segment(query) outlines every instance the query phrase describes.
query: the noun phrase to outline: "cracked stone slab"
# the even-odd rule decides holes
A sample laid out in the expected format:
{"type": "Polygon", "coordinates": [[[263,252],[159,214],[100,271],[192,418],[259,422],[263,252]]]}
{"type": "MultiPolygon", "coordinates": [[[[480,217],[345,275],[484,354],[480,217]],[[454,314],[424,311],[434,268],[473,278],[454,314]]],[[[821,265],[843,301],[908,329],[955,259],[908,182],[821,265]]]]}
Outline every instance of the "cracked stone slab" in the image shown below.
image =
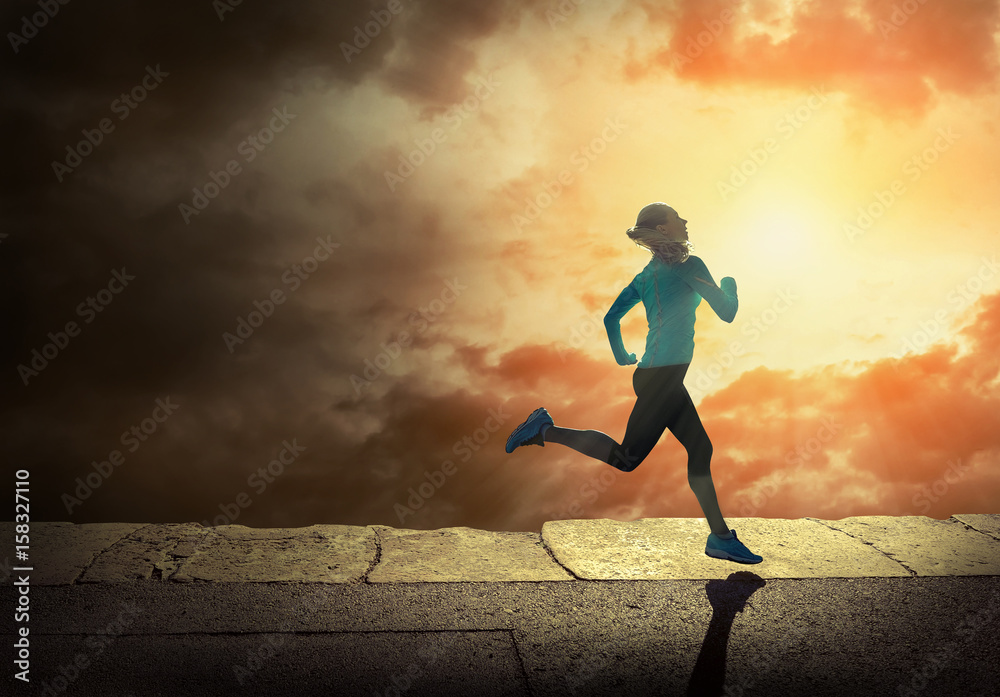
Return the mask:
{"type": "Polygon", "coordinates": [[[543,524],[542,538],[559,562],[579,577],[592,580],[630,580],[715,579],[737,570],[747,570],[764,578],[793,578],[910,577],[908,570],[871,547],[814,521],[801,519],[728,518],[727,522],[751,551],[765,558],[759,564],[743,564],[706,556],[705,550],[709,529],[704,518],[651,518],[627,522],[607,519],[550,521],[543,524]]]}
{"type": "Polygon", "coordinates": [[[571,576],[551,558],[542,545],[538,534],[531,532],[486,531],[465,527],[453,527],[434,530],[407,530],[378,525],[374,526],[378,531],[381,549],[380,561],[367,577],[370,583],[417,582],[507,581],[552,581],[573,580],[571,576]]]}
{"type": "Polygon", "coordinates": [[[198,523],[165,523],[146,525],[120,540],[97,556],[79,579],[80,583],[129,581],[139,579],[159,578],[163,568],[169,568],[173,561],[170,554],[183,540],[201,540],[208,530],[198,523]]]}
{"type": "Polygon", "coordinates": [[[1000,514],[954,514],[951,517],[973,528],[1000,541],[1000,514]]]}
{"type": "MultiPolygon", "coordinates": [[[[30,523],[28,561],[21,561],[14,559],[12,546],[10,560],[12,566],[32,566],[31,583],[38,585],[68,585],[75,581],[94,558],[126,536],[143,527],[144,523],[94,523],[78,524],[60,521],[34,521],[30,523]]],[[[6,544],[13,545],[15,523],[2,523],[0,531],[6,544]]]]}
{"type": "Polygon", "coordinates": [[[224,525],[206,529],[204,538],[183,546],[179,544],[173,553],[176,557],[183,554],[176,571],[168,579],[174,581],[246,582],[300,582],[359,583],[376,558],[377,552],[374,529],[367,526],[317,524],[298,528],[252,528],[241,525],[224,525]]]}
{"type": "Polygon", "coordinates": [[[857,516],[835,521],[821,521],[870,545],[913,570],[917,576],[953,576],[1000,575],[1000,541],[974,530],[967,530],[959,520],[940,520],[922,516],[857,516]]]}

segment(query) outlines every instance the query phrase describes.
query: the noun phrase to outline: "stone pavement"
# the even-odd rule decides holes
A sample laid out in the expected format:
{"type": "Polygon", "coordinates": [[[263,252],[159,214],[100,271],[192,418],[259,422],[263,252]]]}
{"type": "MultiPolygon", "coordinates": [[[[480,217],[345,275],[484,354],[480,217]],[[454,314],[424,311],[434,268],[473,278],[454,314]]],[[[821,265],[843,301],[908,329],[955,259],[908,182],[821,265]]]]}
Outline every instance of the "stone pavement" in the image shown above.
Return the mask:
{"type": "MultiPolygon", "coordinates": [[[[735,518],[728,522],[764,562],[748,566],[705,556],[705,519],[569,520],[546,522],[540,533],[483,531],[464,527],[423,530],[338,525],[261,529],[235,525],[207,528],[195,523],[31,523],[30,572],[15,571],[11,543],[0,549],[4,638],[16,639],[14,611],[24,594],[30,598],[30,685],[12,677],[19,669],[7,661],[10,694],[123,695],[451,695],[703,694],[708,695],[998,695],[1000,672],[1000,515],[968,514],[948,518],[868,516],[838,520],[735,518]]],[[[1,539],[13,540],[13,523],[0,523],[1,539]]]]}

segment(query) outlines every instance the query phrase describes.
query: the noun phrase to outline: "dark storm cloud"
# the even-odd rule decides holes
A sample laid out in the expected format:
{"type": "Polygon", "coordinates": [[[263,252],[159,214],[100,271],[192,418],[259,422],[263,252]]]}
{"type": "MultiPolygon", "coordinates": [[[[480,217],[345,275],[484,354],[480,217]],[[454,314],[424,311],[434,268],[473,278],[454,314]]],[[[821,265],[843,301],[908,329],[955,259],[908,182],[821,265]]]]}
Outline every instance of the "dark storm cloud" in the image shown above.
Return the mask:
{"type": "MultiPolygon", "coordinates": [[[[380,153],[367,164],[332,163],[335,175],[317,175],[322,159],[338,153],[339,129],[315,146],[315,159],[294,167],[280,161],[319,120],[307,107],[328,89],[344,93],[371,79],[433,111],[464,91],[465,72],[475,65],[467,43],[499,27],[504,12],[457,5],[408,2],[375,32],[370,22],[385,18],[385,3],[240,3],[220,16],[217,3],[68,3],[43,21],[36,3],[6,4],[0,12],[0,27],[9,33],[1,79],[6,100],[0,116],[8,141],[3,176],[4,230],[0,253],[3,294],[3,438],[8,462],[36,472],[36,519],[101,520],[203,520],[247,485],[248,475],[272,460],[296,437],[305,449],[297,464],[311,462],[331,495],[357,506],[359,497],[350,487],[358,473],[350,469],[360,436],[352,432],[363,409],[331,406],[379,343],[405,328],[415,306],[438,295],[453,259],[435,209],[386,190],[380,153]],[[126,461],[70,514],[59,500],[116,449],[126,461]],[[184,220],[179,210],[231,157],[243,166],[203,212],[184,220]],[[222,339],[277,289],[286,298],[242,344],[222,339]],[[235,151],[237,144],[267,125],[284,127],[253,166],[235,151]],[[286,274],[325,245],[322,258],[295,287],[286,274]],[[169,399],[179,406],[167,416],[155,401],[169,399]],[[402,46],[401,60],[386,62],[395,46],[402,46]],[[358,53],[343,50],[350,43],[365,44],[358,53]],[[359,27],[373,36],[357,41],[359,27]]],[[[269,492],[276,510],[296,508],[276,483],[269,492]]],[[[370,406],[371,419],[384,419],[392,401],[370,406]]],[[[351,515],[334,503],[324,520],[331,523],[351,515]]]]}
{"type": "Polygon", "coordinates": [[[400,94],[429,103],[427,113],[436,113],[445,105],[459,101],[466,96],[467,88],[453,78],[476,69],[476,56],[467,43],[496,32],[516,27],[520,17],[521,6],[531,6],[523,2],[495,3],[469,3],[458,0],[440,0],[439,2],[420,4],[404,17],[406,28],[401,40],[400,56],[385,72],[385,81],[400,94]],[[444,37],[448,42],[448,50],[442,50],[441,42],[444,37]]]}

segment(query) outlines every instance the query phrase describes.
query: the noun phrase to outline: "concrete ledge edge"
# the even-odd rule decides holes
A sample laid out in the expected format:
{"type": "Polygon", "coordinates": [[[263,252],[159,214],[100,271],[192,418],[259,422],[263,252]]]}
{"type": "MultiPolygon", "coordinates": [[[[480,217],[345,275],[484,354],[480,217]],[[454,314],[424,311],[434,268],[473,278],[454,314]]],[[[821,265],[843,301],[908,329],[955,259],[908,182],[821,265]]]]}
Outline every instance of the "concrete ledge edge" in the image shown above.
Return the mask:
{"type": "MultiPolygon", "coordinates": [[[[739,570],[767,579],[980,576],[1000,576],[1000,514],[955,514],[943,520],[919,516],[854,516],[838,520],[745,518],[726,519],[749,549],[765,557],[763,563],[750,565],[708,557],[703,551],[709,528],[703,518],[645,518],[632,521],[589,519],[547,521],[540,532],[488,531],[465,527],[414,530],[382,525],[365,526],[322,524],[293,528],[253,528],[241,525],[206,527],[198,523],[74,523],[66,521],[37,521],[30,524],[29,561],[16,562],[0,557],[0,576],[11,577],[15,566],[29,564],[32,585],[53,586],[145,580],[177,583],[224,582],[362,584],[662,580],[700,580],[722,578],[739,570]]],[[[2,521],[0,531],[13,553],[14,522],[2,521]]]]}

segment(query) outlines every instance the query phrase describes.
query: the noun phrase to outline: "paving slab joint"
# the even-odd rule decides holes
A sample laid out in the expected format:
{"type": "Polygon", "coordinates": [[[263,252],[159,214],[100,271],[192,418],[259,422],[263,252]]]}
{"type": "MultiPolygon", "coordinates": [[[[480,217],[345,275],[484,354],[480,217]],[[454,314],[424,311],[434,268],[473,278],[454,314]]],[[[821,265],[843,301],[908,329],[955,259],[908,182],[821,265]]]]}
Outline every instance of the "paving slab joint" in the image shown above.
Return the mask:
{"type": "Polygon", "coordinates": [[[950,516],[949,520],[959,523],[967,530],[974,531],[987,536],[996,541],[1000,541],[1000,539],[989,532],[984,530],[979,529],[954,517],[955,516],[950,516]]]}
{"type": "Polygon", "coordinates": [[[191,542],[191,538],[179,537],[165,554],[176,566],[169,562],[166,563],[168,572],[164,578],[161,570],[161,580],[177,582],[191,582],[186,576],[190,564],[206,554],[206,548],[211,548],[211,544],[223,535],[217,531],[217,526],[202,526],[202,530],[197,540],[193,542],[191,552],[183,554],[174,554],[182,542],[191,542]]]}
{"type": "Polygon", "coordinates": [[[200,540],[190,553],[176,553],[179,547],[182,543],[191,541],[188,538],[178,537],[169,548],[164,552],[166,559],[162,562],[156,563],[151,573],[151,580],[162,580],[171,581],[179,572],[182,566],[191,558],[197,555],[201,554],[201,546],[205,541],[204,539],[200,540]]]}
{"type": "Polygon", "coordinates": [[[149,523],[123,536],[107,547],[96,552],[69,584],[74,585],[80,584],[82,578],[93,565],[97,562],[100,557],[109,552],[117,546],[125,543],[130,540],[133,536],[138,534],[143,530],[157,524],[153,523],[149,523]]]}
{"type": "Polygon", "coordinates": [[[375,549],[375,554],[374,558],[365,572],[362,576],[361,583],[371,584],[369,577],[372,572],[380,562],[381,558],[381,542],[379,532],[377,526],[370,526],[374,533],[375,549]]]}
{"type": "Polygon", "coordinates": [[[539,536],[541,545],[546,551],[551,559],[568,574],[575,580],[587,580],[574,573],[571,569],[562,564],[553,551],[547,544],[541,532],[540,531],[539,536]]]}
{"type": "Polygon", "coordinates": [[[909,573],[911,577],[917,577],[918,573],[902,562],[891,555],[875,546],[872,542],[867,541],[838,528],[833,527],[816,518],[806,517],[806,519],[820,524],[832,530],[846,535],[857,541],[869,546],[887,558],[899,565],[909,573]]]}

